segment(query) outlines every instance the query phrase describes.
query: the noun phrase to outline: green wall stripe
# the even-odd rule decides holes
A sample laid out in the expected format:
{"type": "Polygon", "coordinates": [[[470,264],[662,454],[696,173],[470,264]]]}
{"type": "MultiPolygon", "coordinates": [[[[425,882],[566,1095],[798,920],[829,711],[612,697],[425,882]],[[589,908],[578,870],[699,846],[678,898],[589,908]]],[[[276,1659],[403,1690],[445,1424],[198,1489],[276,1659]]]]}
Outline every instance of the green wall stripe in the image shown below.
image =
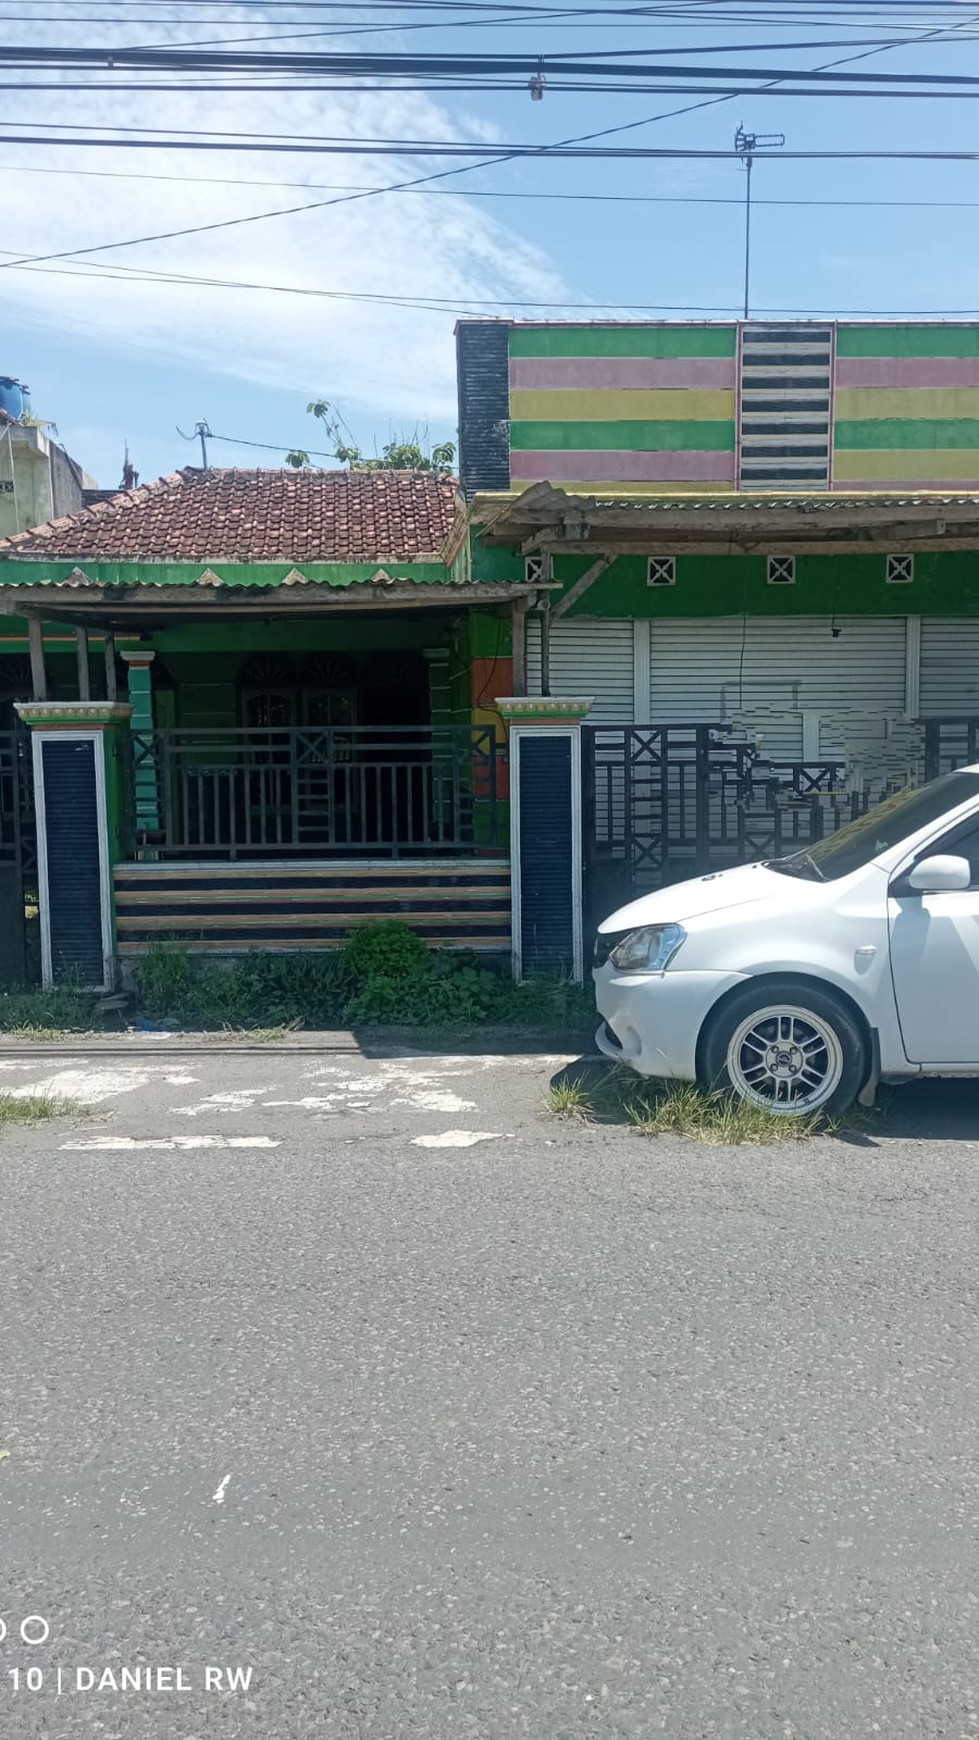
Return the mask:
{"type": "Polygon", "coordinates": [[[736,326],[648,325],[623,323],[615,326],[588,325],[578,326],[514,326],[510,335],[510,357],[730,357],[736,354],[737,332],[736,326]]]}
{"type": "Polygon", "coordinates": [[[839,420],[834,427],[834,443],[837,450],[905,450],[938,449],[952,450],[979,449],[979,419],[926,419],[907,419],[839,420]]]}
{"type": "Polygon", "coordinates": [[[735,451],[735,425],[733,421],[624,420],[620,421],[568,422],[525,422],[511,424],[511,449],[517,451],[735,451]]]}
{"type": "Polygon", "coordinates": [[[955,326],[896,326],[884,325],[850,326],[840,324],[837,329],[837,357],[979,357],[979,324],[955,326]]]}

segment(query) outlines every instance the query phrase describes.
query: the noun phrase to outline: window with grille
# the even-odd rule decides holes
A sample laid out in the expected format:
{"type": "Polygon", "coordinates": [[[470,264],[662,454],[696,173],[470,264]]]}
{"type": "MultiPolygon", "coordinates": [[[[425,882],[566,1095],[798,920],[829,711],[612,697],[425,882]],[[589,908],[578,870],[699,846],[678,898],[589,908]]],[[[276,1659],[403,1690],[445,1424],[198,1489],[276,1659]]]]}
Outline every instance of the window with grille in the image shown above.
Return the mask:
{"type": "Polygon", "coordinates": [[[647,569],[647,585],[651,587],[672,586],[676,585],[676,560],[674,556],[668,557],[649,557],[647,569]]]}
{"type": "Polygon", "coordinates": [[[525,581],[529,584],[534,584],[542,582],[544,578],[544,558],[540,555],[533,555],[525,558],[525,581]]]}
{"type": "Polygon", "coordinates": [[[903,584],[912,583],[914,578],[914,555],[888,555],[886,559],[886,583],[891,584],[903,584]]]}
{"type": "Polygon", "coordinates": [[[767,563],[767,585],[794,585],[796,577],[794,557],[783,557],[769,556],[767,563]]]}

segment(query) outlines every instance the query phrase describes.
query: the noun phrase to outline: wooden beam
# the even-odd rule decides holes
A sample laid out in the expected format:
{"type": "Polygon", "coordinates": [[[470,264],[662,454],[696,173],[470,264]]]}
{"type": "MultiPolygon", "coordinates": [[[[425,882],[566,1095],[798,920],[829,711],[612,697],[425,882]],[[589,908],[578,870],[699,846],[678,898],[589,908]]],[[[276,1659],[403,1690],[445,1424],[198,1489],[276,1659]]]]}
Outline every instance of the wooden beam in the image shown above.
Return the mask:
{"type": "Polygon", "coordinates": [[[105,661],[105,679],[106,697],[108,701],[115,702],[118,697],[115,638],[113,632],[108,630],[105,633],[104,655],[105,661]]]}
{"type": "Polygon", "coordinates": [[[32,683],[33,701],[44,701],[48,699],[47,681],[43,643],[43,630],[40,614],[36,611],[28,611],[27,616],[32,683]]]}
{"type": "Polygon", "coordinates": [[[80,626],[75,628],[78,684],[79,700],[86,701],[91,700],[88,632],[86,627],[80,626]]]}
{"type": "Polygon", "coordinates": [[[556,621],[563,617],[610,565],[615,557],[609,554],[604,554],[595,561],[556,604],[551,612],[552,620],[556,621]]]}
{"type": "Polygon", "coordinates": [[[514,599],[512,607],[512,634],[513,696],[520,697],[527,695],[526,648],[526,625],[527,603],[526,596],[514,599]]]}

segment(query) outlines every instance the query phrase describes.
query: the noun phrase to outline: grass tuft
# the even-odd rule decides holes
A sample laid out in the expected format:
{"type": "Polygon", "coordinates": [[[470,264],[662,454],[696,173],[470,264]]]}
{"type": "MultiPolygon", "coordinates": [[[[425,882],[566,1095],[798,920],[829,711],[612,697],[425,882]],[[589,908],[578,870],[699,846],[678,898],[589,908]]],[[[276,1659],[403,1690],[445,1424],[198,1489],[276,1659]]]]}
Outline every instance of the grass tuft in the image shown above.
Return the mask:
{"type": "Polygon", "coordinates": [[[19,1095],[3,1092],[0,1096],[0,1123],[18,1123],[31,1124],[59,1117],[83,1113],[87,1108],[74,1101],[47,1095],[19,1095]]]}
{"type": "Polygon", "coordinates": [[[593,1112],[595,1103],[581,1076],[570,1080],[553,1083],[549,1090],[547,1100],[547,1108],[552,1114],[569,1118],[587,1119],[593,1112]]]}
{"type": "Polygon", "coordinates": [[[689,1082],[665,1086],[652,1084],[639,1090],[623,1107],[627,1120],[642,1134],[652,1136],[670,1132],[710,1145],[768,1144],[800,1141],[810,1138],[825,1126],[818,1114],[796,1117],[781,1115],[732,1097],[720,1090],[705,1092],[689,1082]]]}

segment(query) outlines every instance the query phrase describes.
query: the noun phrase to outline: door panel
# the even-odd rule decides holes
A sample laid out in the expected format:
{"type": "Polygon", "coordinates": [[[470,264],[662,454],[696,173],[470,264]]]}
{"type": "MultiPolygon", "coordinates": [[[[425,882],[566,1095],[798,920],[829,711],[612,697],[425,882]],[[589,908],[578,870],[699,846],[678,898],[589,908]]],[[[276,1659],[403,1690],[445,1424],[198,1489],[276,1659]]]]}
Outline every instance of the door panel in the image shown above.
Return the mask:
{"type": "Polygon", "coordinates": [[[904,895],[889,900],[890,945],[893,980],[901,1030],[908,1059],[919,1064],[979,1065],[979,887],[963,891],[925,895],[904,895]]]}

